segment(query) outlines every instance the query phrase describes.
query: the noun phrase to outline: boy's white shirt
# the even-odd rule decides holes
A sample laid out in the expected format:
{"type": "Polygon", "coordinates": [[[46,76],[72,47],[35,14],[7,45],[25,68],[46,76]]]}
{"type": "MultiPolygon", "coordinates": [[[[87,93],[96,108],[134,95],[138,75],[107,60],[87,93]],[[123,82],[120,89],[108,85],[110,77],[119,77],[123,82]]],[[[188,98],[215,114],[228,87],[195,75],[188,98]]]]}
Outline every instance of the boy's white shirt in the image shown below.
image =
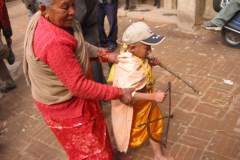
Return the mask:
{"type": "MultiPolygon", "coordinates": [[[[115,86],[123,88],[135,88],[135,91],[139,90],[145,87],[147,83],[147,81],[146,76],[142,67],[143,61],[139,58],[133,55],[132,53],[128,52],[122,52],[119,56],[119,62],[115,67],[115,72],[113,80],[113,86],[115,86]]],[[[128,147],[129,145],[131,128],[132,124],[133,112],[133,108],[120,102],[119,100],[115,100],[113,101],[112,102],[112,112],[111,110],[112,123],[113,131],[115,139],[116,144],[119,151],[123,152],[127,152],[128,147]]],[[[146,59],[143,64],[148,63],[146,59]]]]}
{"type": "Polygon", "coordinates": [[[136,88],[136,90],[139,90],[143,88],[147,83],[146,77],[142,65],[143,67],[143,63],[147,63],[149,62],[146,60],[143,62],[143,60],[135,56],[131,53],[127,51],[128,52],[122,52],[118,57],[119,63],[116,65],[114,78],[113,83],[114,86],[117,86],[123,88],[136,88]]]}

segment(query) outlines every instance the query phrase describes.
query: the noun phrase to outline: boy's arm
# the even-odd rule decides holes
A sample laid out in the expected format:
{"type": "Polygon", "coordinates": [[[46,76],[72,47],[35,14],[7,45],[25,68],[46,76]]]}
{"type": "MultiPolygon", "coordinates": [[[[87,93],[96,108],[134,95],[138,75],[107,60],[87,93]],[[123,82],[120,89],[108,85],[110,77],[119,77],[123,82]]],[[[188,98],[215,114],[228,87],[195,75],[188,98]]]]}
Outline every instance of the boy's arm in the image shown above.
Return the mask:
{"type": "Polygon", "coordinates": [[[157,92],[149,93],[135,92],[134,97],[133,95],[133,100],[149,100],[158,102],[162,102],[164,99],[166,94],[163,92],[159,91],[157,92]]]}

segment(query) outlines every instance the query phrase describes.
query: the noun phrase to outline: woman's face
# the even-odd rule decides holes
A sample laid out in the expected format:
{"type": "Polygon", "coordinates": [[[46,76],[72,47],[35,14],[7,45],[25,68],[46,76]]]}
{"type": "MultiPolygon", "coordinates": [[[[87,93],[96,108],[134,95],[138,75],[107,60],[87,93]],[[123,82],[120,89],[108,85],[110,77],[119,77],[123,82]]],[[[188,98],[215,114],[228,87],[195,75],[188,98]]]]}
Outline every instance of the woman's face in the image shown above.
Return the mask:
{"type": "Polygon", "coordinates": [[[131,52],[136,56],[140,58],[145,58],[150,54],[151,50],[151,47],[152,46],[141,43],[138,43],[134,45],[133,45],[131,49],[131,52]]]}
{"type": "Polygon", "coordinates": [[[48,8],[47,7],[45,17],[52,23],[62,28],[67,28],[71,27],[74,19],[75,11],[75,0],[53,0],[53,1],[52,5],[48,8]]]}

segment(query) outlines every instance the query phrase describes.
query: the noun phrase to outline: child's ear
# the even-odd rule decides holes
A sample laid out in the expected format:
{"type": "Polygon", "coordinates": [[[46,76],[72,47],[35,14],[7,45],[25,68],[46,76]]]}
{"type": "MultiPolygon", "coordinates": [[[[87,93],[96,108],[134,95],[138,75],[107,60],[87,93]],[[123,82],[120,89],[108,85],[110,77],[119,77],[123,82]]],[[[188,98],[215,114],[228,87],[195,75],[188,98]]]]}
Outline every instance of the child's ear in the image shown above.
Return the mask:
{"type": "Polygon", "coordinates": [[[128,49],[129,51],[133,53],[135,50],[135,46],[134,45],[130,45],[128,49]]]}

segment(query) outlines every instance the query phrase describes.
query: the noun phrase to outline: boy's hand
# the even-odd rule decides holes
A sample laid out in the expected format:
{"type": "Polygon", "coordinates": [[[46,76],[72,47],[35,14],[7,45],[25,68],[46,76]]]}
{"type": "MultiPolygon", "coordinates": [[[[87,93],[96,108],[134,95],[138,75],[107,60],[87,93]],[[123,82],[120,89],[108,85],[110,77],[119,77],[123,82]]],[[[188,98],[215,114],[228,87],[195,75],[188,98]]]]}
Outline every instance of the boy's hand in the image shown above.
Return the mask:
{"type": "Polygon", "coordinates": [[[160,60],[156,57],[148,57],[149,63],[151,66],[155,66],[161,64],[160,60]]]}
{"type": "Polygon", "coordinates": [[[166,95],[165,92],[157,91],[159,92],[154,92],[153,95],[153,100],[157,102],[163,102],[164,99],[166,95]]]}

